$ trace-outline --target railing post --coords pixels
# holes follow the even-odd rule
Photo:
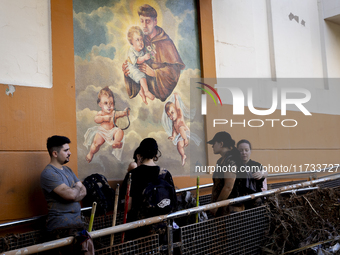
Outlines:
[[[168,247],[168,255],[172,255],[173,253],[173,233],[172,224],[172,220],[169,219],[167,222],[167,231]]]

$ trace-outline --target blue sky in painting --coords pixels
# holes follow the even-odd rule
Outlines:
[[[75,13],[83,12],[88,14],[97,9],[101,7],[108,6],[112,6],[117,1],[109,0],[93,0],[89,1],[79,0],[73,0],[73,9]],[[86,4],[83,3],[86,2]]]
[[[84,14],[80,14],[84,25],[80,24],[79,20],[74,19],[74,45],[75,55],[85,58],[88,53],[91,52],[93,46],[98,46],[101,44],[107,44],[109,41],[106,24],[109,20],[113,19],[113,14],[108,8],[104,14],[104,15],[100,17],[95,14],[91,15]]]
[[[192,1],[175,1],[173,0],[171,1],[167,0],[165,6],[170,9],[172,13],[176,16],[178,16],[182,15],[185,11],[189,11],[195,8],[194,2]]]
[[[196,61],[200,58],[199,54],[199,50],[192,50],[195,49],[199,49],[198,41],[196,39],[195,41],[197,30],[198,32],[197,27],[193,27],[192,22],[193,18],[191,14],[187,14],[185,18],[181,24],[179,26],[179,32],[181,36],[183,39],[179,41],[179,43],[177,46],[180,55],[186,66],[186,68],[199,69],[200,69],[199,63]],[[197,54],[194,57],[193,54]]]
[[[121,1],[111,0],[104,0],[98,1],[88,0],[73,0],[74,16],[74,50],[75,54],[83,59],[88,59],[91,53],[112,59],[113,61],[117,53],[116,44],[112,45],[113,38],[115,34],[108,31],[107,23],[116,18],[113,9]],[[196,8],[193,0],[172,0],[165,3],[166,8],[175,16],[183,20],[178,26],[179,39],[176,46],[182,59],[186,66],[186,69],[200,69],[199,60],[199,48],[197,36],[198,30],[196,13],[192,10]],[[165,22],[163,29],[167,32],[167,25]]]

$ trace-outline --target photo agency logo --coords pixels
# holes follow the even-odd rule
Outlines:
[[[211,93],[211,92],[206,89],[200,87],[196,87],[199,89],[207,93],[205,94],[201,94],[201,113],[202,115],[206,115],[207,111],[207,98],[207,94],[213,99],[212,100],[214,101],[215,105],[217,105],[216,101],[214,97]],[[196,82],[208,88],[215,93],[215,94],[218,98],[221,106],[222,106],[222,102],[220,97],[216,90],[211,86],[207,84],[200,82]]]
[[[287,116],[287,108],[302,112],[306,116],[311,116],[311,114],[304,105],[311,100],[311,93],[307,88],[291,87],[283,87],[279,88],[275,87],[271,87],[271,93],[263,95],[256,95],[260,98],[255,97],[252,87],[245,87],[244,85],[242,90],[240,87],[224,86],[222,87],[218,87],[221,95],[225,96],[224,93],[230,93],[232,98],[233,116],[240,116],[245,115],[244,109],[246,105],[251,113],[257,116],[267,116],[273,114],[278,109],[280,109],[281,116]],[[298,121],[295,119],[253,118],[248,120],[244,119],[242,121],[238,120],[238,121],[231,119],[213,119],[213,127],[220,125],[227,125],[231,127],[235,126],[261,127],[267,124],[273,127],[280,125],[283,127],[294,127],[298,125]],[[206,89],[201,87],[196,87],[208,93],[201,95],[201,114],[207,116],[207,94],[213,99],[216,106],[218,106],[215,99],[211,92]],[[212,86],[202,82],[197,82],[215,93],[219,100],[221,107],[222,105],[222,101],[220,96],[217,92]],[[272,102],[270,107],[256,106],[263,109],[255,109],[255,103],[260,101]],[[222,89],[223,93],[221,94]]]

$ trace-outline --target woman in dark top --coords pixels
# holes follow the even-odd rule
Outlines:
[[[217,132],[212,140],[208,141],[208,144],[212,144],[214,154],[220,154],[221,158],[218,159],[213,176],[212,202],[216,202],[240,196],[242,196],[244,179],[243,173],[240,172],[239,169],[242,164],[240,155],[239,151],[235,147],[235,141],[231,137],[229,133],[225,132]],[[214,216],[218,216],[227,215],[231,213],[240,211],[244,210],[244,204],[238,204],[211,210],[211,212]]]
[[[248,175],[246,186],[247,186],[248,192],[250,194],[260,192],[262,192],[263,184],[264,181],[268,174],[266,171],[264,171],[261,164],[257,162],[250,159],[251,152],[252,146],[251,148],[251,144],[248,140],[242,139],[237,144],[237,148],[240,152],[242,160],[243,166],[242,166]],[[261,199],[256,199],[253,204],[252,202],[246,204],[247,208],[256,206],[261,204]]]
[[[120,201],[124,200],[126,192],[129,175],[131,172],[131,183],[129,205],[131,205],[131,208],[128,213],[127,222],[131,222],[145,218],[152,217],[147,215],[143,215],[144,212],[141,211],[143,200],[143,192],[150,182],[155,182],[160,174],[164,174],[164,180],[174,187],[172,177],[169,171],[162,169],[155,163],[161,155],[156,140],[152,138],[145,138],[137,149],[138,152],[137,157],[138,166],[127,173],[124,179],[120,193],[121,197]],[[145,236],[145,232],[144,232],[139,228],[131,234],[129,238],[127,232],[127,239],[132,239],[137,237],[141,234]]]
[[[133,169],[134,169],[140,165],[140,161],[139,163],[137,156],[139,154],[138,149],[138,148],[134,151],[133,158],[134,161],[130,163],[128,167],[127,172],[129,172]]]

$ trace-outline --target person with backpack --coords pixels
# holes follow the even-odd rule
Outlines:
[[[140,165],[140,161],[139,163],[137,156],[139,154],[138,149],[138,148],[134,151],[133,158],[134,161],[130,163],[128,167],[127,172],[129,172],[133,169],[139,166]]]
[[[176,209],[177,202],[174,184],[171,174],[168,170],[160,168],[156,163],[156,162],[161,155],[156,140],[152,138],[145,138],[140,144],[137,150],[138,152],[137,159],[139,166],[127,173],[123,182],[120,194],[120,201],[124,200],[127,188],[129,174],[131,174],[131,182],[129,204],[129,209],[127,217],[127,222],[130,222],[160,215],[168,214]],[[131,240],[154,233],[155,227],[146,226],[146,227],[131,230],[126,233],[126,240]]]

